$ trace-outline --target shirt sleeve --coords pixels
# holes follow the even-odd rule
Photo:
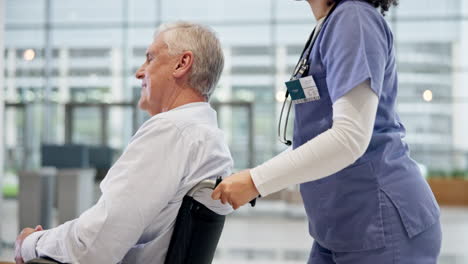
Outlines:
[[[369,144],[372,135],[378,103],[378,98],[371,89],[367,80],[336,101],[333,105],[333,123],[332,128],[312,139],[295,150],[284,152],[250,171],[254,183],[261,195],[265,196],[292,185],[324,178],[345,168],[353,163],[363,155]]]
[[[21,251],[30,251],[34,246],[39,256],[47,256],[61,262],[70,263],[116,263],[120,261],[132,246],[134,246],[149,223],[155,219],[176,193],[180,182],[188,167],[179,164],[187,164],[189,144],[177,133],[178,131],[170,121],[157,119],[139,130],[122,155],[110,170],[105,180],[101,184],[102,195],[97,204],[83,213],[79,218],[44,232],[36,244],[32,243],[23,246],[28,248]]]
[[[39,239],[45,231],[38,231],[33,233],[26,237],[22,244],[21,251],[21,257],[22,255],[24,261],[26,262],[30,260],[34,259],[38,257],[36,251],[36,244]]]
[[[323,29],[323,35],[320,41],[320,55],[327,73],[327,77],[326,81],[331,99],[333,103],[345,94],[358,85],[366,80],[370,80],[370,86],[375,93],[379,98],[381,93],[389,51],[392,41],[392,36],[387,32],[385,23],[380,14],[370,7],[363,6],[363,3],[357,3],[350,1],[338,6],[336,11],[331,15]]]

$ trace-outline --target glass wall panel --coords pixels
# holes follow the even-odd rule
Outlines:
[[[128,1],[116,0],[101,0],[97,1],[89,0],[70,0],[64,1],[57,0],[51,1],[52,5],[52,23],[56,26],[61,26],[65,24],[81,27],[89,25],[94,27],[99,25],[98,23],[105,27],[112,26],[119,27],[122,25],[114,23],[124,22],[123,11],[127,9],[127,5]]]
[[[161,20],[161,1],[147,0],[133,0],[128,2],[128,19],[131,25],[144,25],[146,26],[151,24],[156,25],[157,22]]]
[[[89,107],[85,108],[77,108],[74,112],[73,125],[74,129],[73,134],[73,143],[77,144],[98,145],[100,144],[100,133],[101,123],[103,121],[99,119],[99,108],[95,107]]]
[[[249,0],[224,1],[214,0],[204,0],[194,1],[186,0],[180,1],[162,0],[162,13],[163,21],[185,20],[216,23],[238,24],[240,22],[247,25],[253,23],[261,21],[268,21],[271,17],[270,7],[272,1],[268,0],[257,0],[253,1]]]
[[[34,26],[41,23],[44,23],[45,11],[44,4],[45,6],[45,0],[37,0],[33,1],[27,0],[15,0],[13,1],[9,0],[5,2],[6,11],[5,9],[6,27],[8,33],[10,27],[13,27],[17,25],[25,25]],[[7,36],[6,39],[10,39]]]
[[[454,117],[460,115],[454,108],[454,95],[458,87],[456,73],[459,69],[459,49],[460,38],[464,35],[460,33],[461,23],[453,21],[422,21],[408,17],[396,23],[397,33],[396,43],[398,55],[399,85],[399,112],[407,131],[406,139],[412,151],[412,157],[432,170],[450,170],[458,166],[453,159],[453,129]]]

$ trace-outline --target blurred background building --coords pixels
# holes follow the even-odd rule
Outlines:
[[[5,100],[4,127],[4,158],[3,189],[9,198],[2,203],[8,209],[0,212],[3,229],[15,216],[1,216],[13,211],[18,181],[18,172],[25,169],[38,169],[41,165],[41,145],[69,143],[111,147],[116,153],[115,158],[121,152],[137,128],[148,116],[134,108],[140,93],[140,82],[134,78],[135,70],[145,61],[145,50],[151,42],[155,28],[162,23],[177,20],[195,21],[210,25],[217,31],[223,45],[226,58],[225,69],[211,103],[219,110],[220,124],[226,135],[238,170],[259,164],[285,149],[276,139],[276,126],[284,93],[284,81],[288,79],[315,21],[307,4],[286,0],[242,0],[230,1],[208,0],[95,0],[4,0],[4,37],[3,88]],[[463,0],[401,0],[400,6],[387,14],[386,18],[394,33],[400,79],[398,110],[405,126],[412,156],[429,174],[437,172],[466,171],[468,162],[468,2]],[[263,216],[273,221],[269,228],[291,224],[290,232],[297,233],[295,239],[301,243],[299,250],[293,246],[286,249],[279,244],[255,251],[236,251],[235,243],[226,238],[218,260],[224,264],[222,251],[231,252],[247,263],[265,263],[293,261],[304,263],[310,244],[301,207],[287,206],[280,201],[288,199],[284,194],[279,196],[280,202],[268,202],[260,210],[262,217],[248,208],[239,212],[226,232],[241,242],[249,239],[236,236],[235,228],[248,228],[247,220],[261,233]],[[459,252],[447,250],[445,263],[456,263]],[[450,218],[467,217],[467,210],[450,211]],[[4,235],[3,240],[7,249],[14,237]],[[269,241],[289,240],[286,233]],[[272,220],[269,216],[279,214],[286,217],[282,220]]]

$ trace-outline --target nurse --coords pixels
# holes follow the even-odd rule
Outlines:
[[[257,167],[237,173],[225,179],[213,193],[212,197],[230,203],[235,209],[260,195],[265,196],[294,184],[300,184],[300,189],[309,223],[309,233],[314,239],[308,263],[317,264],[394,264],[399,263],[424,264],[437,263],[441,242],[441,231],[439,219],[439,208],[429,187],[423,178],[417,165],[409,156],[408,147],[404,140],[405,130],[396,111],[395,103],[398,86],[393,35],[382,15],[393,5],[397,5],[397,0],[307,0],[318,22],[306,45],[292,78],[286,85],[294,107],[295,117],[292,145],[294,150],[282,153]],[[280,139],[287,144],[292,144],[284,135]]]

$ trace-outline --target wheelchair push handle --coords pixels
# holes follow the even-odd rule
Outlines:
[[[221,176],[218,176],[216,180],[215,187],[213,188],[216,188],[222,181],[223,180]],[[256,203],[256,198],[255,198],[249,202],[251,206],[251,207],[255,207]]]

